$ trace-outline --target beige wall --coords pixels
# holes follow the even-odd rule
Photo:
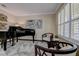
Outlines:
[[[43,21],[43,28],[41,29],[36,29],[36,39],[41,39],[41,35],[44,33],[51,32],[55,34],[56,34],[56,15],[33,15],[31,16],[23,16],[17,17],[17,21],[15,22],[19,22],[17,23],[21,24],[21,26],[26,28],[27,20],[35,19],[39,20],[37,19],[42,19]]]
[[[42,29],[36,29],[35,28],[36,32],[35,38],[37,39],[41,39],[41,35],[44,33],[51,32],[55,34],[56,34],[56,15],[54,14],[53,16],[52,14],[46,15],[38,15],[24,16],[17,16],[17,17],[6,12],[0,9],[0,13],[2,13],[6,15],[7,15],[8,19],[7,18],[9,27],[10,25],[14,25],[16,23],[21,24],[19,25],[26,28],[27,20],[34,19],[38,19],[36,20],[41,19],[43,20],[43,25]]]

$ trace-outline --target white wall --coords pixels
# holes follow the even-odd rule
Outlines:
[[[37,39],[41,39],[41,35],[44,33],[52,32],[52,33],[56,34],[56,17],[55,16],[57,15],[33,15],[31,16],[23,16],[17,17],[17,21],[15,22],[19,22],[17,23],[21,24],[21,26],[26,28],[27,19],[28,20],[35,19],[39,20],[37,19],[42,19],[43,21],[43,28],[41,29],[34,29],[36,30],[36,34],[35,38]],[[27,37],[26,36],[26,38],[27,38]]]

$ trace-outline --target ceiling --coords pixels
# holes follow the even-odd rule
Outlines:
[[[7,12],[12,14],[16,16],[22,16],[33,15],[46,14],[55,14],[57,10],[61,4],[62,3],[7,3],[1,4],[0,2],[0,8],[6,11]]]

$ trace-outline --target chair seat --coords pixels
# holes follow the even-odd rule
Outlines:
[[[42,36],[42,41],[52,41],[53,39],[53,33],[44,33]]]
[[[50,37],[44,37],[43,40],[48,41],[50,41]]]

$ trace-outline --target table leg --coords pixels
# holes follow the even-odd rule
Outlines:
[[[18,37],[15,38],[17,38],[16,40],[18,43]]]

